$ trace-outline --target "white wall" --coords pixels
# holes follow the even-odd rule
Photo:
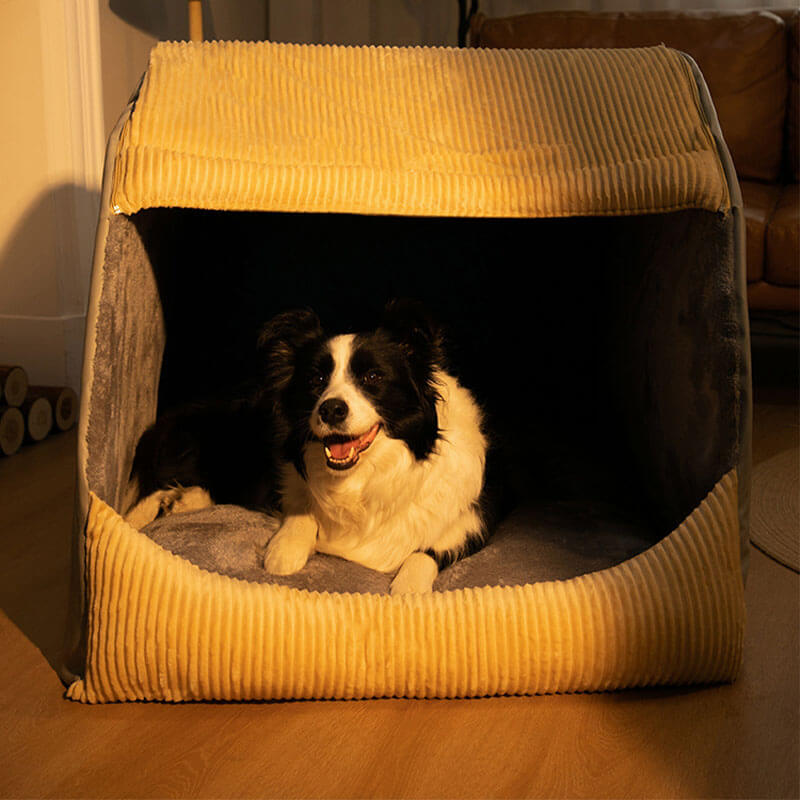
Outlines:
[[[96,218],[100,173],[97,155],[102,150],[103,131],[99,105],[82,99],[96,99],[100,75],[91,46],[77,47],[80,40],[92,41],[94,17],[81,11],[81,3],[55,0],[5,0],[0,6],[0,28],[3,32],[0,53],[0,101],[4,113],[0,133],[0,172],[3,189],[0,195],[0,363],[17,363],[26,368],[33,383],[67,384],[77,388],[93,230]]]

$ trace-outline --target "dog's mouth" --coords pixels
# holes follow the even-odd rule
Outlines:
[[[356,437],[352,437],[341,434],[333,434],[323,438],[324,450],[328,467],[335,470],[346,470],[352,468],[358,461],[361,453],[368,449],[376,437],[381,425],[377,423],[365,433]]]

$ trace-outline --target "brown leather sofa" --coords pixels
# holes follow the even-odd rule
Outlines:
[[[505,18],[488,18],[479,13],[471,19],[470,44],[477,47],[520,48],[633,47],[664,44],[690,54],[698,64],[708,84],[741,185],[746,223],[748,296],[751,311],[796,312],[800,309],[800,171],[798,111],[798,42],[800,38],[800,10],[735,12],[725,11],[606,12],[539,12]]]

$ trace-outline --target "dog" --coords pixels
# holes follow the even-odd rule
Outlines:
[[[483,414],[472,394],[447,371],[440,328],[418,303],[398,300],[388,304],[379,326],[370,332],[327,336],[312,310],[282,312],[263,328],[258,343],[264,366],[256,389],[244,399],[192,406],[164,416],[140,438],[131,472],[129,521],[139,528],[161,514],[219,503],[234,503],[280,517],[280,526],[265,548],[264,567],[271,574],[286,575],[300,571],[315,551],[334,555],[394,576],[390,589],[392,595],[429,592],[440,570],[484,546],[490,526],[485,477],[489,443]]]

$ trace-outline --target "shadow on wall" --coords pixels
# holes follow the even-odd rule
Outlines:
[[[0,285],[4,286],[0,300],[0,363],[15,363],[24,366],[32,383],[67,385],[79,390],[84,328],[100,193],[72,184],[60,184],[43,191],[20,217],[0,250]]]
[[[121,19],[138,30],[162,40],[183,40],[188,38],[188,16],[186,0],[109,0],[109,7],[112,12]],[[204,19],[207,15],[206,3],[203,3]]]
[[[355,14],[349,4],[332,4],[314,0],[304,3],[274,3],[270,14],[270,0],[202,0],[204,39],[209,40],[260,41],[264,40],[355,45],[379,45],[402,46],[427,45],[455,45],[457,41],[458,14],[456,0],[394,0],[390,2],[357,4],[361,11]],[[160,40],[184,40],[188,38],[188,0],[108,0],[110,11],[121,20],[141,32]]]
[[[256,41],[268,38],[269,2],[265,0],[202,0],[204,39]],[[109,0],[109,7],[112,13],[134,28],[159,40],[185,40],[189,37],[187,0]]]

